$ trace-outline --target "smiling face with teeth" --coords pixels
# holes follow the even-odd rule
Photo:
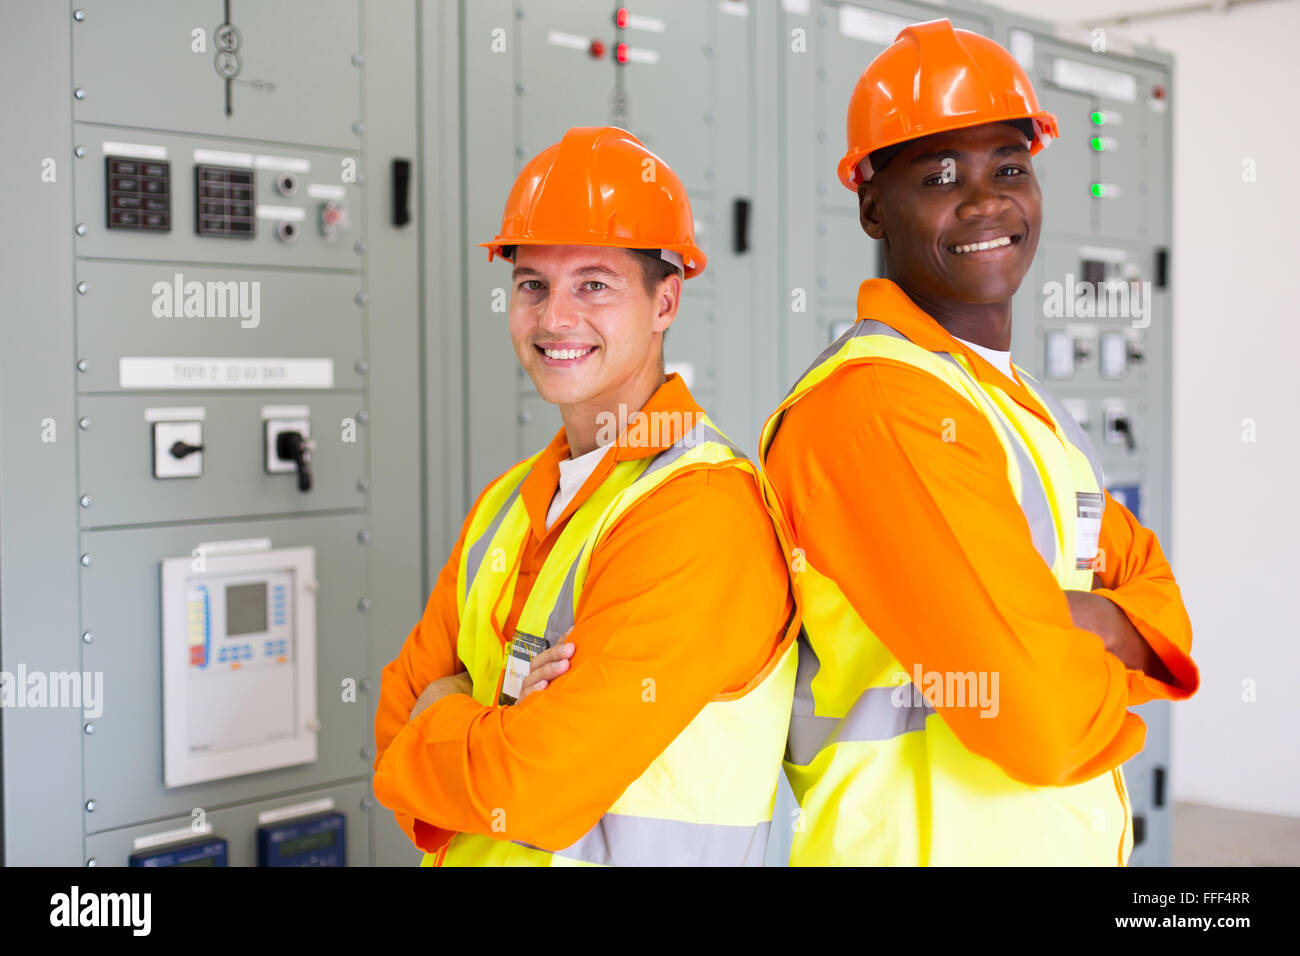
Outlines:
[[[640,254],[625,249],[575,245],[517,246],[509,311],[510,332],[517,358],[544,400],[560,406],[572,454],[594,449],[598,415],[624,406],[628,414],[641,408],[663,381],[662,337],[677,315],[682,279],[676,273],[655,284],[654,295],[647,291]]]
[[[1042,202],[1025,135],[1012,124],[992,123],[927,136],[907,143],[869,181],[859,185],[860,221],[867,234],[883,243],[886,274],[920,306],[956,336],[996,349],[1010,348],[1011,299],[1031,266],[1040,234]]]

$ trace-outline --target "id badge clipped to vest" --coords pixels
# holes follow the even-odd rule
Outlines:
[[[498,703],[502,705],[511,705],[517,702],[524,680],[530,672],[532,659],[550,646],[544,638],[516,631],[505,662],[505,671]]]
[[[1076,492],[1076,570],[1085,570],[1093,567],[1097,556],[1100,532],[1104,507],[1104,498],[1102,494],[1090,492]]]

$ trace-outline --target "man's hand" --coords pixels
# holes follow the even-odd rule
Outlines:
[[[467,672],[462,672],[450,676],[436,679],[430,683],[420,695],[411,710],[409,720],[413,721],[422,711],[443,697],[452,694],[460,693],[472,696],[473,685],[472,680]]]
[[[1101,637],[1106,649],[1115,656],[1129,669],[1140,671],[1161,682],[1174,685],[1175,679],[1119,606],[1104,596],[1083,591],[1067,590],[1066,594],[1074,624]]]
[[[522,701],[530,692],[543,690],[554,678],[568,671],[569,659],[575,651],[575,645],[570,642],[563,642],[533,657],[529,675],[524,679],[518,700]]]

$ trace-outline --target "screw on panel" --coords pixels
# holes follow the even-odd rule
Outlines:
[[[87,735],[92,735],[95,730],[95,724],[92,720],[92,722],[87,722],[84,726],[84,733]]]
[[[531,410],[523,409],[518,413],[518,421],[522,424],[527,424],[531,422],[532,418]]]
[[[87,859],[85,866],[93,868],[97,866],[97,861],[95,857],[91,857]]]
[[[79,421],[79,427],[83,430],[88,430],[91,426],[91,419],[88,417],[82,417]]]
[[[524,147],[520,146],[515,149],[516,157],[522,159],[527,157],[527,153]]]
[[[360,752],[361,757],[368,760],[373,759],[374,753],[373,747],[370,745],[364,745]]]
[[[75,231],[78,236],[84,236],[87,231],[87,226],[83,223],[78,223],[75,228]]]
[[[354,253],[360,255],[366,253],[366,244],[362,241],[355,242],[353,247]]]
[[[368,478],[362,477],[357,480],[356,485],[357,490],[364,493],[364,492],[368,491],[370,484]]]
[[[367,410],[361,409],[356,414],[356,419],[359,424],[367,424],[369,420],[369,415]]]
[[[357,305],[362,306],[366,305],[368,302],[368,293],[363,290],[356,293],[354,297],[354,301]]]
[[[371,607],[371,600],[366,597],[362,597],[358,602],[358,609],[363,613],[368,613]]]
[[[78,158],[84,158],[87,152],[86,147],[78,145],[74,150],[74,155]]]
[[[351,57],[351,63],[356,67],[360,67],[364,65],[365,61],[363,55],[359,53],[354,53]]]
[[[89,370],[89,362],[84,359],[80,359],[77,363],[76,367],[78,371],[83,373]]]
[[[92,556],[88,553],[83,553],[80,558],[80,564],[86,567],[91,566],[93,562]]]
[[[78,293],[84,295],[88,293],[89,287],[88,282],[82,281],[77,284],[76,289]]]
[[[82,508],[89,508],[93,502],[93,496],[89,494],[85,494],[80,497],[80,504]]]
[[[85,18],[85,12],[79,9],[78,10],[74,10],[73,15],[74,20],[78,22],[84,22]]]
[[[365,125],[360,121],[356,121],[352,126],[352,131],[357,135],[363,135],[365,131]]]
[[[524,96],[526,93],[526,86],[522,83],[517,83],[515,87],[516,95],[520,96]]]
[[[81,636],[83,643],[88,644],[93,643],[94,636],[92,631],[86,630]]]
[[[521,20],[525,19],[525,11],[521,8],[517,8],[515,13],[516,19]]]
[[[355,362],[354,367],[355,371],[359,374],[366,374],[368,370],[368,362],[364,359],[359,359]]]
[[[74,90],[74,98],[78,100],[83,100],[86,96],[86,89],[79,87]]]
[[[94,799],[90,799],[85,802],[84,807],[87,812],[94,812],[96,804]]]
[[[373,681],[369,678],[363,678],[360,683],[360,688],[362,691],[367,693],[374,688]]]
[[[711,57],[713,54],[713,48],[709,45],[706,44],[702,49],[702,52],[705,57]]]
[[[360,802],[361,809],[368,812],[374,808],[374,800],[369,796],[365,796]]]
[[[364,545],[369,543],[371,539],[371,532],[367,529],[363,529],[358,532],[357,537],[358,542]]]

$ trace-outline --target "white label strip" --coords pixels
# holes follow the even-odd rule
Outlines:
[[[810,0],[782,0],[782,8],[784,12],[791,14],[808,15],[810,11]]]
[[[720,0],[719,5],[720,12],[734,16],[745,17],[749,15],[748,3],[743,0]]]
[[[154,145],[129,143],[112,141],[104,141],[101,145],[104,154],[147,159],[166,159],[168,154],[167,147]]]
[[[174,408],[145,408],[144,417],[147,422],[202,421],[206,420],[206,410],[202,407],[178,407]]]
[[[336,804],[333,798],[323,798],[316,800],[260,812],[258,816],[258,825],[263,825],[297,817],[333,810]]]
[[[200,542],[195,549],[206,556],[213,556],[228,554],[269,551],[271,547],[271,538],[254,538],[252,539],[236,539],[207,542]]]
[[[227,358],[191,357],[128,357],[119,359],[119,386],[126,389],[246,389],[332,388],[334,384],[333,360],[320,358]]]
[[[1125,102],[1136,102],[1137,96],[1136,77],[1132,74],[1067,59],[1063,57],[1056,57],[1053,62],[1052,79],[1055,84],[1065,89],[1097,95]]]
[[[135,838],[133,842],[133,850],[141,850],[187,840],[211,833],[213,829],[212,823],[205,823],[198,827],[188,826]]]
[[[343,200],[347,192],[342,185],[333,184],[311,183],[307,185],[307,195],[312,198]]]
[[[193,161],[198,164],[212,164],[245,167],[252,167],[254,159],[252,153],[244,153],[196,148],[193,152]]]
[[[271,205],[257,205],[256,210],[256,216],[260,219],[270,219],[290,221],[303,221],[306,216],[305,210],[300,207],[277,206]]]
[[[268,406],[261,407],[261,416],[264,420],[268,419],[289,418],[310,418],[309,406],[301,405],[290,406],[286,405]]]
[[[628,13],[626,29],[636,29],[649,32],[660,33],[665,32],[666,27],[665,23],[662,19],[636,14]]]
[[[1079,251],[1080,258],[1105,262],[1118,263],[1125,262],[1129,256],[1124,249],[1106,247],[1080,246]]]
[[[256,168],[263,169],[296,172],[304,174],[309,172],[311,167],[310,161],[304,158],[274,156],[264,155],[256,155],[254,164]]]
[[[585,37],[559,31],[549,31],[547,35],[547,41],[553,45],[566,48],[581,50],[588,50],[591,41]]]
[[[627,52],[628,61],[634,62],[652,64],[659,62],[660,56],[658,51],[653,49],[628,47]]]
[[[1034,40],[1032,34],[1024,30],[1014,29],[1009,32],[1009,49],[1016,61],[1027,71],[1032,71],[1034,60]]]
[[[847,37],[883,46],[891,45],[900,31],[912,22],[905,18],[849,6],[840,6],[839,11],[839,32]]]

